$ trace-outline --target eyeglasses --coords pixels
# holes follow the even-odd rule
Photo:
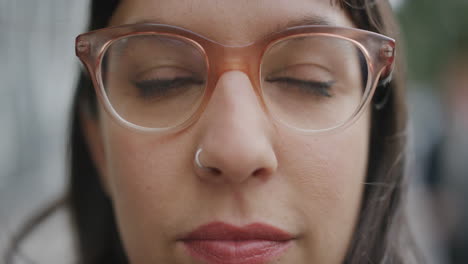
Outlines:
[[[228,70],[239,70],[247,74],[265,112],[280,123],[306,133],[325,132],[350,125],[358,118],[370,100],[379,81],[390,80],[395,54],[395,41],[388,37],[361,29],[326,26],[302,26],[290,28],[267,36],[253,43],[241,46],[224,45],[183,28],[166,25],[144,23],[107,28],[79,35],[76,40],[76,53],[89,72],[99,99],[104,108],[116,121],[130,128],[146,131],[174,131],[190,125],[203,113],[221,75]]]

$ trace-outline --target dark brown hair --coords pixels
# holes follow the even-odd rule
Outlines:
[[[372,111],[372,120],[367,177],[358,222],[344,262],[356,264],[371,263],[418,263],[415,247],[412,242],[402,211],[405,188],[404,170],[406,131],[406,109],[401,56],[397,56],[397,66],[392,81],[384,87],[379,87],[373,100]],[[91,82],[83,72],[80,77],[72,108],[71,136],[70,140],[71,160],[70,167],[71,181],[65,202],[70,208],[74,226],[77,236],[77,250],[80,263],[92,264],[103,263],[128,264],[119,236],[111,203],[105,194],[99,181],[98,173],[90,157],[82,131],[80,114],[83,109],[96,113],[96,99]],[[383,0],[331,0],[331,4],[338,4],[344,9],[359,28],[376,32],[398,39],[398,31],[388,2]],[[118,0],[96,0],[91,3],[90,30],[106,27],[113,13],[119,4]],[[8,252],[10,257],[21,241],[37,223],[47,217],[58,204],[56,204],[30,221],[14,240],[12,249]]]

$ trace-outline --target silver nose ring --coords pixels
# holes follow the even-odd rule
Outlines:
[[[202,150],[204,149],[200,148],[196,151],[195,158],[195,162],[198,167],[202,169],[207,169],[200,161],[199,157],[201,152],[202,152]]]

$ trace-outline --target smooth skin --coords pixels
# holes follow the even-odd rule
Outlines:
[[[267,223],[293,234],[296,239],[285,253],[273,263],[308,263],[333,264],[342,263],[350,242],[359,212],[367,166],[370,122],[370,115],[368,110],[350,127],[330,134],[305,135],[277,123],[261,107],[248,76],[241,71],[226,71],[219,79],[210,102],[198,121],[186,129],[170,135],[136,132],[118,124],[100,108],[98,120],[82,115],[88,142],[104,186],[113,203],[122,240],[131,264],[160,263],[203,263],[189,255],[178,238],[199,226],[214,221],[222,221],[239,227],[255,222]],[[110,23],[116,25],[149,21],[180,26],[201,34],[224,44],[238,45],[254,41],[269,33],[308,17],[320,18],[332,25],[354,27],[343,10],[326,0],[259,0],[255,1],[193,0],[123,0]],[[204,148],[199,160],[205,165],[216,168],[220,173],[198,168],[193,161],[198,147]]]

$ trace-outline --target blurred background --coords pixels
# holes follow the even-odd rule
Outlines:
[[[88,2],[84,0],[0,0],[0,255],[21,223],[44,206],[63,194],[66,183],[66,135],[69,109],[79,66],[78,60],[74,56],[74,37],[85,30]],[[428,258],[427,263],[454,264],[468,264],[468,172],[468,0],[392,0],[392,4],[402,26],[401,34],[408,62],[407,73],[410,120],[409,132],[410,139],[409,150],[410,200],[407,210],[418,241]],[[33,255],[36,263],[55,263],[58,257],[69,258],[71,243],[67,230],[66,216],[58,214],[45,224],[48,231],[47,241],[31,239],[25,246],[23,259]],[[37,243],[47,244],[36,248]]]

